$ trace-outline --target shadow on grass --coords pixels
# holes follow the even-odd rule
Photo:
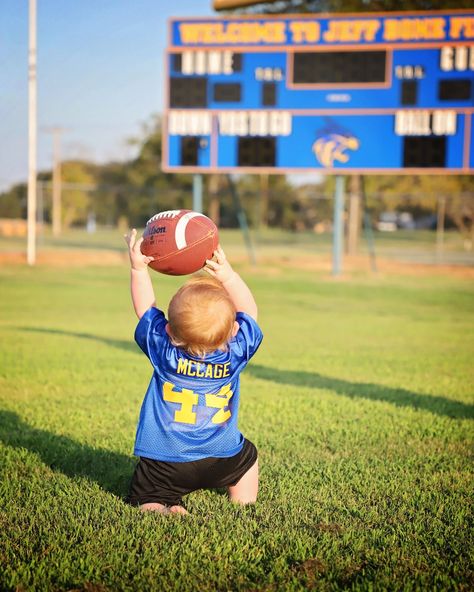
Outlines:
[[[443,397],[417,393],[405,389],[388,387],[370,383],[357,383],[321,375],[315,372],[295,371],[277,369],[254,364],[250,364],[245,371],[257,378],[297,387],[308,387],[329,390],[346,397],[388,402],[398,407],[409,407],[452,418],[474,418],[474,405],[468,404]]]
[[[371,400],[388,402],[398,407],[409,407],[452,418],[474,418],[474,405],[453,400],[440,396],[416,393],[402,388],[392,388],[371,383],[358,383],[321,375],[316,372],[296,371],[272,368],[254,364],[250,364],[245,371],[257,378],[297,387],[302,386],[330,390],[337,394],[351,398],[359,398]],[[124,350],[136,353],[141,353],[137,345],[131,341],[113,339],[86,333],[73,332],[57,329],[26,327],[18,327],[19,330],[69,336],[92,340]]]
[[[130,481],[136,462],[134,458],[115,452],[96,448],[77,442],[66,436],[59,435],[33,427],[24,422],[16,413],[0,409],[0,440],[7,445],[16,448],[24,448],[38,455],[44,464],[70,477],[85,477],[95,482],[105,490],[123,499],[127,496]]]
[[[71,337],[89,340],[115,347],[122,350],[135,353],[141,353],[141,351],[136,343],[132,339],[128,340],[122,340],[109,338],[83,332],[75,332],[59,329],[35,327],[16,327],[17,330],[28,332],[36,333]]]

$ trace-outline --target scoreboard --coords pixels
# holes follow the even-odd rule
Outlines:
[[[187,18],[169,21],[169,44],[166,54],[165,112],[163,126],[163,169],[170,172],[210,173],[214,172],[291,173],[314,171],[337,174],[352,173],[474,173],[474,168],[474,10],[323,15],[246,16],[212,19]]]

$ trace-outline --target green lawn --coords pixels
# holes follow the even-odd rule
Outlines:
[[[232,506],[221,492],[197,492],[187,497],[188,517],[145,515],[123,503],[134,464],[132,448],[139,407],[150,376],[150,365],[133,341],[135,321],[128,294],[128,270],[126,266],[69,268],[3,266],[0,270],[0,590],[195,591],[378,590],[468,590],[474,587],[472,525],[473,358],[474,288],[470,280],[443,276],[370,277],[360,274],[342,281],[329,279],[327,274],[246,266],[240,269],[257,296],[265,338],[261,348],[242,378],[241,431],[258,446],[261,466],[261,487],[257,506],[244,508]],[[152,274],[158,299],[164,307],[181,280]]]

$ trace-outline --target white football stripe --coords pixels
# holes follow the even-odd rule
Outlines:
[[[178,250],[184,249],[187,245],[185,235],[188,222],[193,218],[198,216],[207,217],[197,212],[189,212],[182,216],[176,225],[175,232],[175,240]]]

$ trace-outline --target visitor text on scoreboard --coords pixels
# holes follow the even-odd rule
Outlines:
[[[170,21],[169,44],[166,56],[166,106],[163,128],[163,169],[173,172],[256,172],[279,173],[313,171],[333,173],[472,173],[474,169],[474,145],[472,127],[474,108],[474,11],[460,10],[445,12],[391,13],[382,14],[261,16],[208,19],[189,18]]]

